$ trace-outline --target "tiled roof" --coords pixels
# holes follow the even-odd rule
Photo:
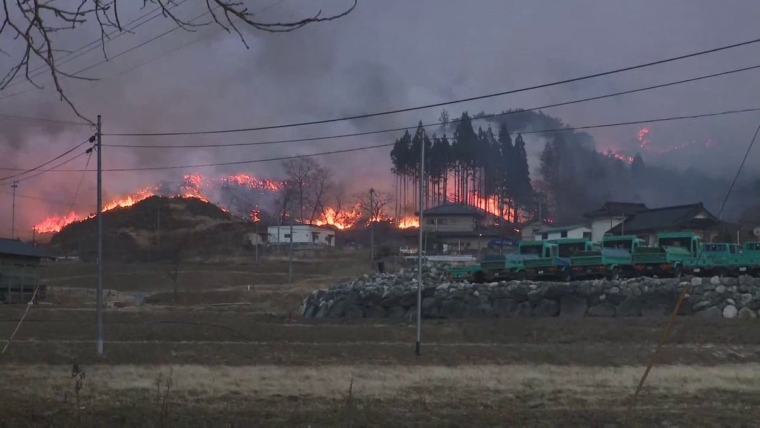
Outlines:
[[[648,210],[647,206],[642,203],[607,201],[601,208],[584,214],[584,217],[591,218],[614,216],[623,216],[627,217],[635,214],[638,212]]]
[[[626,233],[634,234],[640,232],[656,230],[675,229],[687,226],[689,222],[693,220],[696,215],[704,213],[707,220],[716,224],[721,222],[705,209],[702,203],[650,209],[639,212],[628,218],[622,223],[608,231],[612,234],[620,234],[623,230]]]
[[[52,256],[46,251],[23,242],[18,239],[0,238],[0,254],[40,258],[48,258]]]

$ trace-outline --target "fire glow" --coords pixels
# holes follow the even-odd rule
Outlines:
[[[245,174],[237,174],[219,178],[211,178],[198,174],[188,174],[183,177],[183,182],[179,187],[179,191],[174,194],[167,194],[161,191],[159,186],[148,187],[126,196],[112,200],[103,206],[104,212],[119,208],[129,207],[150,197],[156,195],[198,199],[209,203],[207,196],[209,190],[216,186],[234,185],[271,192],[277,192],[283,188],[283,183],[275,180],[261,179]],[[321,217],[312,223],[318,226],[331,226],[341,230],[352,228],[368,220],[362,209],[361,205],[358,203],[346,209],[338,209],[331,207],[326,207]],[[67,214],[49,216],[34,226],[34,230],[38,233],[56,233],[69,224],[95,217],[95,213],[77,213],[73,211]],[[397,228],[410,228],[420,226],[417,217],[404,217],[398,221]],[[261,209],[257,207],[248,212],[248,219],[254,222],[261,221]],[[391,217],[381,213],[371,220],[375,221],[394,221]],[[223,211],[230,212],[228,207],[220,206]]]

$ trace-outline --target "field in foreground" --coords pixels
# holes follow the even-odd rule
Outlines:
[[[111,270],[106,285],[117,294],[153,295],[142,305],[112,308],[105,311],[105,357],[95,354],[95,313],[88,298],[32,307],[6,353],[0,356],[0,426],[220,426],[305,427],[580,426],[624,426],[628,405],[667,319],[501,319],[485,321],[424,321],[422,357],[414,356],[415,325],[397,320],[302,320],[296,314],[305,292],[360,273],[362,268],[344,261],[333,265],[300,263],[292,285],[282,275],[283,263],[260,266],[185,265],[176,299],[162,266],[125,266]],[[680,317],[640,396],[633,420],[640,427],[757,426],[760,419],[760,320],[714,320]],[[87,266],[58,267],[52,282],[75,298],[90,295],[75,291],[92,281],[92,268]],[[9,337],[22,316],[25,306],[0,306],[0,338]],[[72,373],[74,363],[86,373],[78,398]]]
[[[311,323],[260,314],[191,309],[110,311],[106,314],[106,356],[96,357],[92,310],[34,308],[2,359],[0,395],[4,426],[50,425],[145,426],[280,426],[295,427],[376,426],[622,426],[629,401],[666,320],[586,319],[566,322],[555,319],[518,319],[495,322],[425,322],[422,357],[414,356],[414,325],[396,323]],[[679,319],[670,341],[648,379],[634,417],[639,426],[756,426],[760,413],[760,337],[756,321]],[[19,317],[21,308],[1,308],[0,336],[9,336]],[[71,364],[77,363],[86,373],[77,408]]]

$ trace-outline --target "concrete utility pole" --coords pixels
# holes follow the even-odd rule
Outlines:
[[[290,223],[290,234],[289,257],[289,270],[288,277],[289,285],[292,285],[293,267],[293,220],[291,216]]]
[[[13,196],[12,199],[12,220],[11,235],[11,239],[15,239],[15,219],[16,193],[16,189],[18,186],[18,181],[14,180],[11,186],[13,190],[12,191]]]
[[[102,135],[101,116],[97,116],[97,139],[96,143],[97,157],[97,250],[97,292],[96,296],[97,330],[97,355],[102,356],[104,351],[103,336],[103,273],[104,269],[103,252],[103,223],[102,200],[102,148],[101,139]]]
[[[425,205],[424,200],[424,176],[425,146],[424,141],[421,145],[420,174],[419,205],[419,216],[418,259],[418,272],[417,295],[417,320],[416,343],[415,352],[417,356],[421,356],[421,337],[422,305],[423,251],[423,213]]]
[[[374,254],[374,224],[373,220],[374,214],[374,189],[370,188],[370,217],[369,221],[370,221],[369,225],[370,229],[370,236],[371,258],[371,263],[374,264],[375,257]]]

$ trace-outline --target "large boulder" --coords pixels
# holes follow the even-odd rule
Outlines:
[[[593,317],[616,317],[616,307],[610,303],[606,302],[592,307],[588,309],[588,316]]]
[[[532,315],[535,317],[554,317],[558,315],[560,311],[560,304],[553,300],[545,299],[537,304],[533,309]]]
[[[561,299],[559,305],[559,318],[581,318],[585,316],[588,308],[587,299],[582,297],[571,295],[564,295]]]
[[[640,299],[636,297],[630,297],[625,300],[617,307],[616,316],[619,317],[640,317],[642,304]]]

